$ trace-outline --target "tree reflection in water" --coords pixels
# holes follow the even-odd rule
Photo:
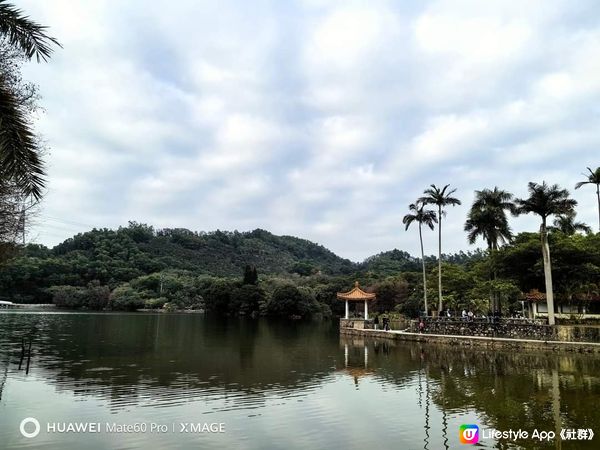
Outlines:
[[[481,426],[498,430],[518,429],[531,430],[554,430],[559,437],[561,428],[590,428],[600,431],[600,414],[596,404],[600,394],[600,358],[591,354],[569,353],[560,353],[525,350],[516,352],[490,350],[479,347],[457,347],[388,341],[387,345],[393,347],[390,358],[379,359],[376,351],[370,364],[377,369],[373,376],[394,383],[399,387],[405,385],[412,373],[416,380],[417,406],[423,407],[423,391],[425,405],[423,414],[424,448],[428,448],[432,428],[430,422],[430,397],[441,414],[441,425],[440,434],[445,448],[449,448],[448,427],[448,414],[456,416],[468,412],[474,412],[481,417]],[[562,444],[558,438],[551,447],[562,448]],[[373,347],[382,343],[366,342]],[[586,446],[586,442],[574,445]]]

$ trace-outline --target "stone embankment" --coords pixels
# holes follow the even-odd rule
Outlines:
[[[419,322],[414,322],[404,330],[374,330],[367,323],[366,327],[345,326],[341,323],[340,330],[341,334],[409,341],[440,343],[465,346],[486,346],[490,348],[507,348],[511,349],[524,348],[547,349],[559,351],[584,352],[600,353],[600,327],[596,326],[574,325],[561,325],[551,326],[538,322],[518,320],[504,320],[494,323],[483,321],[464,322],[459,320],[453,321],[438,321],[426,322],[425,329],[419,332]]]

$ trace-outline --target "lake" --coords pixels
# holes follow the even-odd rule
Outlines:
[[[563,428],[600,430],[600,358],[592,355],[489,351],[479,348],[439,346],[389,341],[340,338],[337,322],[276,322],[261,320],[205,317],[199,314],[0,312],[0,448],[15,449],[183,449],[194,448],[221,449],[432,449],[465,448],[459,441],[459,426],[473,423],[480,427],[478,448],[547,448],[586,449],[599,448],[599,436],[590,441],[541,441],[530,438],[513,443],[507,438],[482,437],[486,432],[515,430],[553,432]],[[22,420],[31,416],[39,421],[41,431],[36,437],[26,438],[18,431]],[[99,432],[67,431],[63,428],[73,423],[98,425]],[[36,424],[28,422],[23,431],[33,434]],[[28,367],[29,336],[33,336]]]

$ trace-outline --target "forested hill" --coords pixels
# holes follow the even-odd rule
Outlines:
[[[324,247],[304,239],[288,236],[277,236],[260,228],[250,232],[225,231],[195,232],[182,228],[154,230],[151,226],[131,222],[128,227],[122,227],[117,230],[101,229],[79,234],[50,249],[48,255],[64,261],[77,261],[80,267],[94,268],[102,278],[110,273],[117,274],[121,271],[138,271],[142,274],[168,269],[182,269],[217,276],[240,276],[246,265],[254,265],[261,274],[299,273],[303,275],[320,272],[330,274],[350,273],[356,270],[355,264],[336,255]],[[30,255],[34,249],[28,249]]]
[[[181,228],[156,230],[151,226],[130,221],[129,226],[116,229],[96,229],[76,235],[51,249],[37,245],[27,245],[23,254],[3,269],[2,273],[19,271],[27,266],[27,271],[34,270],[38,276],[61,278],[64,284],[80,284],[93,280],[109,285],[130,280],[142,275],[173,269],[187,270],[194,273],[225,277],[240,277],[246,265],[255,266],[259,273],[272,275],[295,273],[304,276],[320,273],[330,275],[343,275],[358,272],[369,272],[383,276],[394,275],[404,272],[421,272],[420,260],[406,252],[395,249],[372,256],[361,263],[356,263],[338,256],[323,246],[305,239],[289,236],[278,236],[261,229],[248,232],[229,231],[195,232]],[[481,253],[461,253],[443,256],[444,261],[461,264],[484,257]],[[427,264],[433,266],[436,260],[432,257],[426,257]]]
[[[406,272],[420,272],[422,269],[420,258],[414,257],[407,252],[396,249],[384,252],[367,258],[359,267],[364,271],[384,276],[391,276]],[[479,249],[474,251],[465,252],[461,251],[454,254],[442,254],[442,261],[454,264],[461,266],[481,260],[485,257],[485,253]],[[437,264],[437,258],[430,256],[425,256],[425,260],[428,267],[431,267]]]
[[[26,303],[48,298],[50,288],[54,286],[86,286],[92,282],[112,289],[136,279],[158,273],[175,272],[186,273],[190,276],[204,275],[240,280],[247,266],[254,266],[261,276],[286,276],[296,274],[304,277],[318,274],[334,276],[358,276],[362,274],[377,277],[396,276],[404,272],[421,272],[419,260],[402,251],[394,250],[378,254],[358,264],[342,258],[322,246],[304,239],[288,236],[278,236],[260,229],[248,232],[193,232],[186,229],[155,229],[148,225],[131,222],[129,226],[116,229],[95,229],[77,235],[50,249],[39,245],[28,245],[12,259],[3,263],[0,272],[0,298],[21,299]],[[478,254],[463,254],[465,260],[477,259]],[[436,260],[427,258],[428,266],[433,267]],[[460,254],[447,257],[461,259]],[[451,261],[459,264],[466,261]]]

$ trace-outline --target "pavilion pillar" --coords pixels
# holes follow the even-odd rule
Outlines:
[[[345,302],[345,319],[349,319],[349,303],[347,299]]]
[[[364,319],[367,320],[368,320],[368,304],[366,299],[364,302]]]

